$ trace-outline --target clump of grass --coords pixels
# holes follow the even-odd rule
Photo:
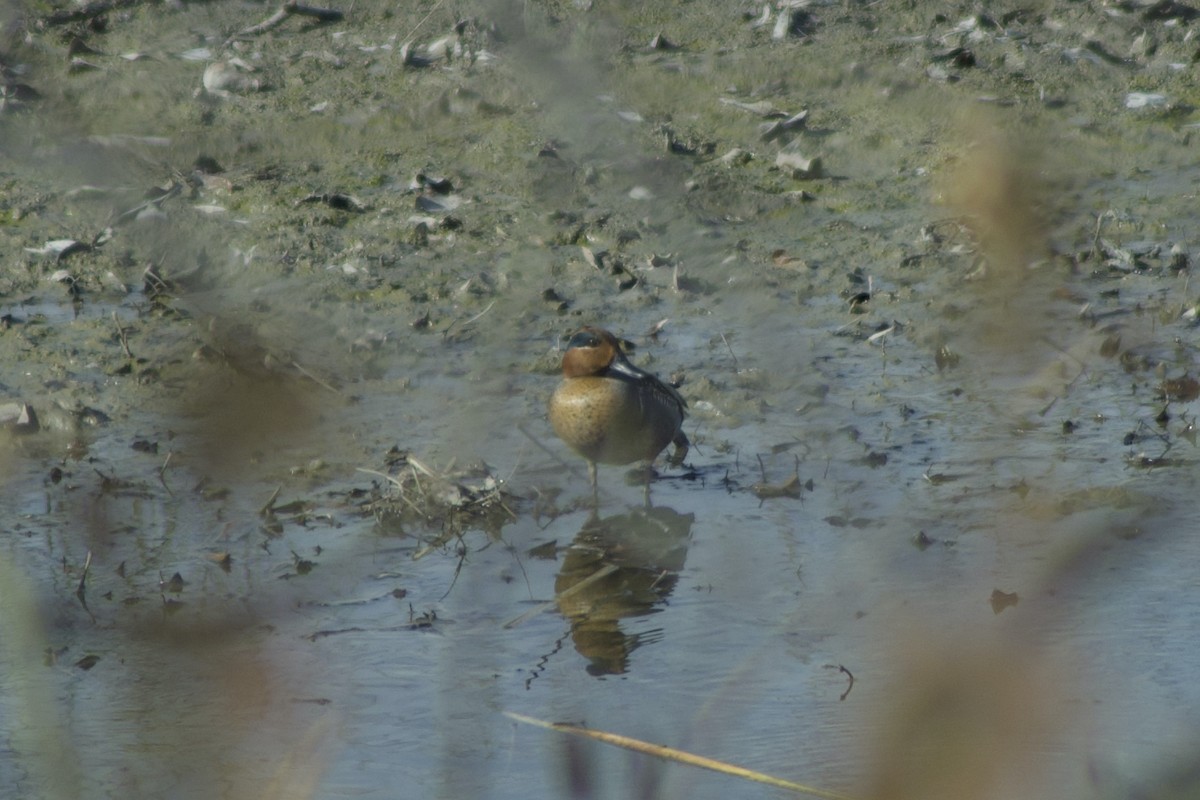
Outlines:
[[[465,530],[474,528],[497,534],[503,525],[518,518],[512,507],[521,499],[507,491],[504,480],[496,476],[485,463],[457,469],[453,462],[439,469],[408,453],[395,453],[391,464],[397,470],[391,474],[369,469],[359,470],[382,478],[387,482],[372,490],[363,508],[377,519],[382,526],[404,532],[412,525],[441,532],[428,545],[436,548],[460,536]]]

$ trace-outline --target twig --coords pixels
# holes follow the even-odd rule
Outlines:
[[[456,534],[459,544],[457,549],[458,559],[451,584],[438,602],[444,601],[448,596],[456,584],[469,552],[460,532]]]
[[[282,24],[290,15],[285,5],[263,21],[248,27],[236,33],[229,40],[246,37],[254,36],[269,31]]]
[[[799,784],[734,765],[676,749],[620,735],[563,723],[553,723],[505,710],[505,715],[514,720],[546,729],[581,736],[646,754],[785,789],[798,793],[831,800],[855,800],[849,795]]]
[[[435,477],[431,471],[418,461],[414,462],[410,457],[408,464],[410,473],[413,480],[413,485],[421,497],[422,501],[425,501],[426,493],[424,488],[421,483],[421,475],[423,474],[429,477]]]
[[[165,480],[165,472],[173,456],[173,451],[169,451],[163,463],[159,469],[158,474],[160,482],[170,495],[174,496],[173,492]]]
[[[411,454],[407,456],[407,463],[415,470],[431,478],[441,479],[445,480],[445,474],[452,468],[453,462],[446,469],[444,474],[439,474]]]
[[[440,7],[443,4],[444,0],[438,0],[424,17],[419,21],[414,26],[401,41],[408,42],[412,37],[429,19]]]
[[[850,692],[854,684],[854,676],[848,669],[841,665],[839,665],[839,671],[846,674],[849,682],[846,690],[843,694],[839,696],[839,701],[844,701]]]
[[[322,387],[336,394],[342,394],[338,389],[318,377],[303,367],[297,362],[293,360],[292,366],[303,375]]]
[[[479,319],[489,312],[494,305],[496,301],[492,301],[488,306],[476,315],[465,321],[462,325],[468,325]]]
[[[403,489],[403,483],[394,477],[383,472],[373,469],[358,467],[356,471],[374,475],[382,478],[390,482],[398,488]]]
[[[1093,253],[1098,255],[1101,253],[1100,244],[1100,238],[1104,221],[1110,211],[1105,212],[1097,215],[1096,225],[1092,240],[1092,249]]]
[[[276,500],[281,492],[282,487],[280,484],[273,492],[265,504],[259,511],[259,516],[267,516],[273,513],[274,504]]]
[[[867,344],[872,344],[895,331],[896,327],[894,324],[869,336],[866,340]]]
[[[493,300],[491,303],[476,315],[462,322],[463,327],[479,319],[491,310],[496,301]],[[457,319],[451,321],[443,333],[443,339],[447,336],[452,328],[458,323]]]
[[[87,609],[87,605],[85,597],[86,589],[86,582],[92,559],[92,552],[89,550],[87,554],[78,585],[76,595],[85,609]]]
[[[518,566],[522,573],[530,598],[533,599],[533,589],[526,569],[521,559],[519,550],[505,542],[502,537],[500,540],[512,554]],[[505,510],[508,510],[505,505]],[[514,520],[517,518],[514,515]]]
[[[274,13],[263,21],[248,27],[234,34],[226,41],[227,45],[236,39],[254,36],[267,32],[279,26],[292,15],[313,17],[320,22],[332,22],[341,21],[344,17],[343,12],[335,9],[329,9],[303,5],[296,2],[286,2]]]
[[[112,318],[118,334],[119,340],[126,356],[132,361],[134,358],[129,346],[126,333],[124,328],[120,322],[116,311],[112,311]]]
[[[845,691],[839,697],[839,701],[844,701],[848,696],[854,684],[855,680],[853,674],[843,665],[826,664],[824,668],[838,671],[846,675],[848,679],[848,685]]]
[[[96,2],[91,2],[70,10],[57,11],[46,16],[43,21],[45,26],[52,27],[90,19],[115,10],[139,5],[149,0],[100,0]]]
[[[112,225],[116,226],[135,218],[144,210],[151,207],[161,207],[162,203],[181,194],[183,186],[180,182],[173,180],[171,187],[162,194],[145,201],[121,213],[113,220]]]
[[[388,481],[396,487],[400,500],[408,506],[419,516],[424,519],[429,519],[428,513],[417,506],[405,496],[404,485],[399,479],[385,473],[373,469],[358,467],[356,471],[378,476]]]
[[[735,373],[739,371],[738,360],[731,346],[727,340],[725,335],[721,332],[721,338],[730,354],[733,360],[735,369]]]

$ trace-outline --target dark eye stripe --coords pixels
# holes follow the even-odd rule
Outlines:
[[[592,333],[585,331],[579,331],[572,336],[568,343],[568,348],[596,347],[600,344],[600,340],[598,336]]]

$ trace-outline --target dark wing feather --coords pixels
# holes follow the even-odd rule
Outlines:
[[[635,366],[622,356],[618,356],[609,366],[607,371],[609,375],[634,382],[640,386],[650,389],[665,401],[672,401],[678,405],[681,415],[686,413],[687,403],[677,390],[654,375]]]

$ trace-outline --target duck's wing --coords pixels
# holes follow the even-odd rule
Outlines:
[[[687,407],[687,403],[677,390],[654,375],[637,367],[626,359],[618,357],[608,367],[609,374],[634,383],[641,387],[649,390],[666,402],[672,402],[678,405],[681,415]]]

